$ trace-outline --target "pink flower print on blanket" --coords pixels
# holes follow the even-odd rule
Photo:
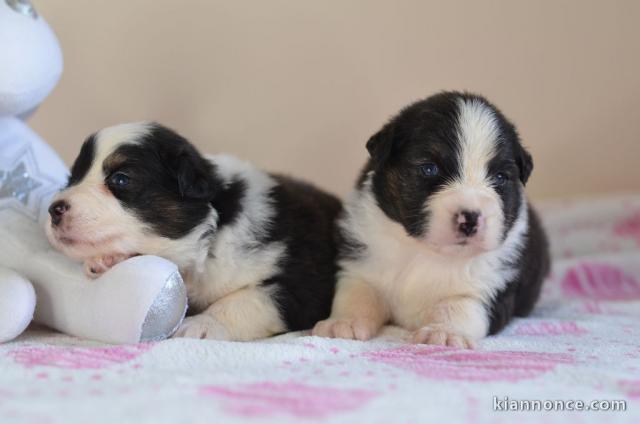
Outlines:
[[[581,335],[587,333],[587,331],[579,326],[573,321],[561,322],[549,322],[543,321],[541,322],[524,322],[517,326],[513,333],[513,334],[521,336],[548,336],[571,335]]]
[[[585,262],[571,268],[567,271],[561,281],[562,291],[566,296],[584,298],[606,300],[627,300],[640,298],[640,283],[633,277],[625,273],[618,267],[603,263]]]
[[[640,211],[638,211],[615,224],[613,230],[616,235],[621,237],[632,238],[640,245]]]
[[[8,354],[18,363],[29,368],[39,366],[45,366],[68,369],[100,369],[108,367],[112,365],[125,363],[133,360],[150,349],[152,345],[151,343],[135,345],[99,348],[57,347],[58,346],[42,347],[25,347],[12,350]]]
[[[243,384],[230,387],[209,385],[201,387],[200,394],[204,396],[217,398],[221,401],[224,409],[230,413],[247,417],[256,416],[267,416],[286,415],[301,418],[323,418],[334,414],[358,409],[378,395],[374,392],[368,390],[350,389],[341,389],[330,387],[319,387],[293,382],[276,383],[271,381],[249,384]]]
[[[617,383],[623,391],[630,398],[636,400],[640,400],[640,380],[621,380]]]
[[[490,382],[495,381],[503,381],[514,382],[537,377],[554,369],[557,365],[573,363],[573,357],[563,353],[549,353],[506,351],[493,351],[459,350],[439,346],[417,345],[408,345],[403,347],[363,354],[373,361],[385,363],[404,370],[410,371],[425,378],[437,380],[458,380]]]

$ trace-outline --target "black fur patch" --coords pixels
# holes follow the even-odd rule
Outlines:
[[[516,128],[502,113],[498,108],[486,100],[481,100],[491,109],[496,119],[499,135],[495,157],[489,162],[488,171],[491,176],[501,173],[507,177],[506,182],[501,186],[496,186],[495,190],[502,200],[504,217],[505,216],[503,238],[505,238],[512,227],[520,211],[522,201],[520,183],[526,183],[533,168],[532,158],[522,146]]]
[[[442,93],[411,105],[404,109],[368,141],[367,147],[372,158],[364,170],[373,170],[372,189],[378,205],[389,218],[403,225],[408,234],[415,237],[423,236],[428,226],[428,216],[424,212],[424,204],[431,195],[439,191],[448,180],[456,177],[459,171],[456,153],[458,148],[456,125],[458,116],[457,93]],[[424,178],[419,165],[432,162],[437,163],[440,169],[440,175],[435,178]]]
[[[211,211],[211,204],[219,193],[223,183],[216,176],[214,166],[200,155],[198,151],[183,137],[169,129],[155,124],[149,133],[133,143],[120,145],[103,163],[103,170],[107,187],[124,207],[150,226],[156,234],[173,239],[182,238],[204,221]],[[129,177],[129,183],[123,187],[115,186],[110,180],[110,176],[116,173],[123,173]]]
[[[514,268],[518,270],[517,277],[508,283],[502,291],[498,293],[489,307],[490,311],[490,335],[501,331],[514,315],[522,317],[527,316],[533,308],[539,297],[542,285],[550,270],[550,260],[546,235],[534,210],[529,207],[529,226],[526,236],[526,242],[520,256],[515,264],[504,264],[508,268]]]
[[[526,182],[533,167],[531,157],[521,145],[514,125],[492,104],[481,96],[456,92],[443,92],[413,104],[405,108],[368,141],[367,145],[371,158],[360,176],[359,186],[365,181],[368,173],[373,171],[372,190],[379,206],[389,218],[403,225],[408,234],[415,237],[424,236],[429,224],[429,214],[424,211],[424,203],[448,182],[459,176],[459,145],[458,134],[459,100],[481,102],[494,113],[500,134],[497,153],[488,166],[491,174],[503,173],[508,176],[507,182],[496,190],[503,200],[505,217],[505,236],[513,224],[520,208],[520,196],[519,181]],[[438,177],[425,177],[419,167],[427,163],[436,163],[440,171]]]
[[[277,241],[285,243],[286,251],[280,263],[280,273],[264,282],[265,285],[277,285],[276,296],[281,315],[290,330],[294,331],[312,328],[318,321],[329,317],[335,286],[337,268],[336,261],[337,251],[336,238],[336,219],[342,208],[341,203],[337,198],[310,185],[284,176],[273,175],[278,183],[273,189],[270,196],[276,209],[276,216],[269,227],[267,236],[262,242],[267,243]]]
[[[218,214],[218,228],[230,224],[234,222],[241,210],[241,202],[244,197],[247,189],[246,182],[238,178],[234,178],[231,182],[226,184],[215,197],[212,202],[212,205]]]
[[[84,141],[79,154],[72,166],[70,177],[69,176],[67,187],[69,187],[79,183],[86,175],[94,162],[95,156],[95,134],[93,134]]]

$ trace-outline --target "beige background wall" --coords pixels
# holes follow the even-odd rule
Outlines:
[[[515,121],[537,164],[529,191],[535,197],[640,190],[640,1],[535,0],[527,1],[305,1],[301,0],[237,1],[154,0],[72,1],[35,0],[35,4],[58,34],[65,55],[66,67],[61,83],[32,119],[30,124],[59,150],[70,164],[84,137],[98,128],[124,121],[154,119],[180,130],[205,152],[229,152],[248,158],[262,166],[302,176],[342,194],[348,190],[365,158],[364,142],[392,114],[408,102],[442,89],[466,89],[487,95]]]

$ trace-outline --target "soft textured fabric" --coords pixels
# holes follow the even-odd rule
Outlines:
[[[211,423],[234,422],[269,423],[301,422],[372,423],[475,422],[550,422],[640,422],[640,196],[627,196],[590,201],[565,201],[541,208],[552,240],[554,266],[539,303],[530,318],[514,320],[501,334],[485,339],[477,350],[469,351],[404,343],[406,332],[389,326],[380,337],[368,342],[323,339],[301,334],[289,334],[268,340],[246,343],[175,339],[156,343],[115,346],[94,343],[40,329],[29,330],[14,343],[0,345],[0,422],[101,423],[125,422],[173,423],[182,422]],[[494,395],[499,400],[608,400],[626,400],[625,412],[507,412],[494,409]]]
[[[0,116],[8,116],[21,115],[28,112],[34,108],[46,97],[56,84],[62,74],[63,62],[62,54],[57,39],[43,18],[30,12],[31,8],[23,7],[11,7],[7,1],[3,0],[0,3],[0,71]]]
[[[0,304],[0,343],[8,341],[16,337],[24,331],[32,320],[35,307],[35,293],[32,284],[18,274],[11,270],[0,267]]]
[[[9,278],[8,270],[12,270],[33,284],[36,295],[35,320],[40,323],[77,336],[115,343],[129,343],[167,338],[182,320],[186,307],[186,291],[174,264],[162,258],[149,256],[137,257],[121,263],[94,281],[86,277],[81,264],[73,261],[53,249],[45,237],[44,227],[51,196],[66,183],[67,169],[55,152],[20,120],[10,117],[0,117],[0,268],[5,270],[0,276],[0,290],[5,296],[0,303],[9,303],[19,316],[14,319],[20,323],[33,314],[33,303],[25,302],[20,309],[17,304],[22,298],[10,299],[9,295],[21,296],[16,291],[10,291],[9,285],[15,285],[14,278]],[[20,330],[13,320],[1,320],[0,325],[0,340]]]

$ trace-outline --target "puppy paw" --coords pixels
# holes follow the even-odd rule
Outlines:
[[[378,329],[371,321],[364,319],[330,319],[321,321],[316,324],[312,331],[312,335],[317,336],[324,337],[361,340],[363,341],[372,338],[376,333]]]
[[[230,334],[226,327],[214,318],[205,314],[201,314],[185,318],[185,319],[173,337],[201,339],[230,340]]]
[[[112,267],[130,257],[132,255],[118,254],[111,255],[106,255],[90,258],[84,261],[84,270],[87,276],[91,278],[96,278],[98,277]]]
[[[462,349],[474,349],[476,346],[474,340],[450,330],[444,328],[433,326],[426,326],[421,328],[413,333],[412,342],[416,344],[425,344],[447,346]]]
[[[94,279],[98,277],[110,268],[103,262],[101,257],[91,258],[92,259],[85,260],[84,265],[84,271],[86,275],[90,278]]]

